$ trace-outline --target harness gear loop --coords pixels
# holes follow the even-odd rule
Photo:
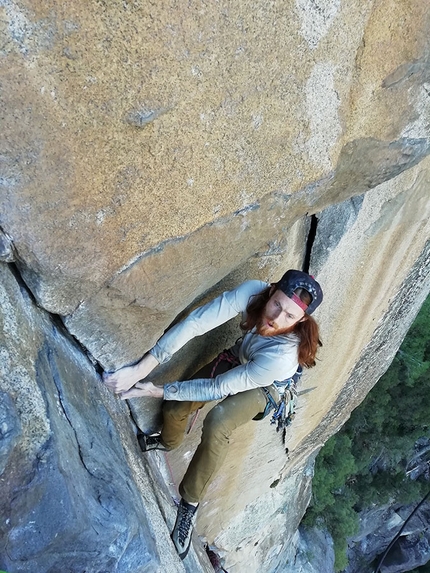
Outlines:
[[[291,423],[295,416],[295,412],[297,404],[297,384],[302,374],[302,368],[300,364],[297,370],[293,377],[282,381],[276,381],[272,384],[277,390],[281,398],[277,403],[266,386],[261,388],[265,395],[266,399],[266,406],[262,415],[253,419],[261,419],[268,415],[273,409],[273,414],[270,423],[276,426],[276,432],[282,431],[282,441],[285,446],[286,429]]]
[[[219,365],[222,361],[226,361],[230,363],[234,366],[236,366],[240,365],[239,357],[234,356],[229,350],[225,350],[219,354],[215,362],[211,372],[210,378],[214,378],[216,370]]]
[[[282,441],[285,446],[286,429],[294,419],[297,402],[297,384],[302,376],[303,368],[299,364],[296,373],[290,378],[280,381],[277,380],[273,382],[273,386],[278,391],[280,398],[278,403],[270,393],[269,387],[261,387],[260,389],[264,392],[266,400],[266,407],[262,413],[254,417],[254,420],[259,420],[264,418],[273,410],[273,414],[270,423],[276,426],[276,432],[282,431]],[[217,368],[222,361],[228,362],[234,367],[240,365],[240,361],[238,357],[234,356],[229,350],[226,349],[220,353],[214,363],[210,377],[214,379]],[[194,418],[191,426],[190,431],[195,422]]]

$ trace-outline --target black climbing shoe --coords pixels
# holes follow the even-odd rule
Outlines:
[[[165,447],[161,441],[160,434],[156,434],[148,435],[138,431],[137,438],[140,447],[143,452],[155,450],[165,451],[169,451],[169,448]]]
[[[171,535],[172,540],[178,553],[180,558],[184,559],[188,553],[191,542],[191,537],[193,529],[193,519],[195,516],[198,506],[194,506],[181,499],[178,509],[175,525]]]

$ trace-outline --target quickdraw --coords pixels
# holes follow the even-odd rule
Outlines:
[[[276,431],[278,432],[282,431],[282,442],[285,446],[286,429],[292,422],[295,416],[295,412],[297,403],[297,391],[295,387],[295,383],[292,383],[284,392],[277,407],[274,412],[271,419],[271,424],[276,425]]]
[[[263,388],[267,401],[265,415],[274,410],[270,423],[276,426],[276,432],[282,432],[282,442],[285,446],[286,433],[286,429],[292,422],[295,416],[297,404],[297,384],[301,377],[303,368],[299,366],[297,371],[292,378],[281,381],[275,381],[273,384],[280,395],[280,399],[277,404],[267,388]]]

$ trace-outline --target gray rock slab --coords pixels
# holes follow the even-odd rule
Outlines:
[[[73,573],[87,571],[103,573],[180,571],[184,570],[168,539],[168,532],[149,486],[136,483],[138,474],[131,468],[129,451],[123,445],[128,442],[131,451],[135,445],[127,407],[108,394],[91,364],[78,346],[42,310],[36,308],[25,289],[4,263],[0,268],[0,287],[2,335],[0,339],[1,368],[0,451],[2,494],[0,500],[0,568],[15,573],[59,571]],[[160,542],[164,543],[167,559],[160,555]]]
[[[357,535],[348,540],[348,554],[349,564],[344,573],[373,573],[376,566],[380,562],[388,547],[403,527],[406,519],[411,515],[417,504],[410,504],[403,506],[386,504],[385,506],[376,506],[365,510],[360,513],[360,529]],[[381,566],[381,573],[402,573],[424,565],[430,560],[430,537],[428,530],[430,503],[424,503],[413,516],[402,531],[400,537],[383,559]]]

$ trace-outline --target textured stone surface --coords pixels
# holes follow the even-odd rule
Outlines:
[[[318,49],[302,35],[303,7],[287,9],[281,0],[269,5],[262,1],[203,5],[198,2],[186,10],[175,3],[153,6],[146,3],[104,4],[41,2],[36,7],[29,0],[7,1],[2,5],[5,42],[3,48],[5,108],[9,110],[4,122],[8,146],[3,156],[6,190],[3,200],[10,214],[4,221],[15,242],[29,282],[41,303],[55,313],[67,314],[130,263],[170,239],[179,239],[210,223],[247,208],[274,191],[291,194],[330,170],[342,145],[340,107],[347,95],[363,30],[371,6],[339,5],[320,29]],[[348,44],[340,53],[335,40],[339,33],[348,36]],[[13,207],[20,197],[26,225]]]
[[[308,501],[311,470],[308,459],[341,424],[385,370],[430,286],[428,277],[429,199],[429,13],[421,0],[348,0],[273,2],[242,0],[238,3],[151,4],[140,2],[105,3],[5,0],[0,5],[3,42],[1,47],[3,131],[0,223],[2,260],[16,259],[16,266],[40,306],[63,317],[68,329],[105,369],[137,360],[175,319],[195,304],[247,278],[277,279],[287,266],[301,267],[307,254],[325,289],[325,304],[318,312],[324,343],[320,364],[304,378],[299,415],[287,437],[291,457],[287,461],[269,423],[250,424],[235,436],[225,467],[206,496],[196,529],[221,548],[235,571],[273,571],[289,558],[295,530]],[[35,327],[41,313],[27,303],[19,317],[1,293],[7,346],[2,347],[3,391],[0,466],[10,476],[8,488],[24,488],[19,515],[31,515],[35,496],[24,475],[43,497],[48,483],[69,508],[84,511],[77,487],[83,488],[102,523],[112,498],[122,501],[111,509],[117,522],[132,524],[117,538],[115,566],[128,567],[135,555],[132,537],[157,530],[153,543],[144,541],[156,569],[197,571],[205,559],[194,552],[182,566],[172,552],[164,520],[171,527],[175,512],[163,484],[152,495],[135,443],[126,406],[99,388],[97,378],[79,345],[66,346],[72,362],[56,361],[61,328],[44,319],[44,328]],[[235,326],[227,326],[214,335],[194,341],[157,375],[161,381],[187,375],[236,337]],[[157,427],[159,403],[135,400],[131,409],[141,428]],[[176,482],[198,439],[198,425],[183,448],[170,457]],[[35,536],[34,551],[46,543],[45,560],[71,548],[50,537]],[[14,521],[9,552],[23,561],[25,546],[14,541],[32,533]],[[311,213],[319,217],[313,253],[305,253]],[[72,540],[99,526],[85,517]],[[108,476],[118,461],[114,498]],[[363,195],[361,207],[352,213],[353,202],[332,206]],[[97,502],[96,487],[106,494],[109,501]],[[90,551],[93,538],[88,533],[83,551]],[[50,498],[49,513],[57,510]]]
[[[168,241],[139,259],[112,279],[108,285],[80,305],[78,309],[65,319],[68,329],[78,338],[105,369],[113,369],[136,360],[151,347],[182,310],[232,269],[236,268],[264,245],[282,241],[282,237],[299,218],[309,212],[316,212],[332,203],[365,191],[395,177],[404,170],[411,168],[430,152],[430,140],[400,140],[390,144],[372,139],[364,139],[345,146],[340,155],[340,164],[332,176],[291,196],[280,193],[269,194],[251,207],[230,217],[205,226],[186,237]],[[234,248],[230,248],[228,237],[232,237]],[[342,219],[341,229],[346,225]]]
[[[408,0],[399,7],[395,0],[317,3],[298,0],[295,5],[245,1],[235,4],[194,5],[185,11],[175,4],[154,7],[144,3],[104,4],[41,2],[35,7],[29,0],[7,1],[1,6],[5,40],[2,50],[5,148],[3,155],[1,224],[12,239],[21,272],[42,307],[68,317],[68,326],[103,366],[111,368],[137,359],[188,304],[286,231],[300,217],[362,193],[417,163],[428,151],[428,105],[425,93],[428,77],[428,24],[422,2]]]
[[[357,225],[351,231],[351,249],[341,257],[339,251],[328,259],[326,269],[331,265],[332,282],[342,275],[344,283],[337,290],[332,287],[336,301],[336,318],[322,317],[325,347],[317,375],[329,385],[314,405],[305,395],[304,399],[312,411],[307,413],[315,419],[316,429],[309,434],[299,448],[306,452],[311,444],[322,442],[346,420],[345,415],[358,405],[387,368],[430,289],[428,230],[423,235],[422,253],[412,253],[416,230],[407,215],[409,209],[402,205],[403,213],[395,201],[389,201],[379,212],[376,221],[372,222],[364,203],[360,215],[363,221],[367,218],[367,231]],[[394,236],[389,232],[388,217],[388,208],[391,212],[391,216],[399,222],[398,231],[410,240],[409,244],[402,243],[399,236]],[[396,271],[408,256],[418,258],[408,273]],[[368,248],[373,258],[363,248],[363,242],[353,242],[354,237],[363,232],[369,241]],[[411,192],[410,216],[414,217],[421,212],[422,203],[416,210],[415,198]],[[425,198],[427,193],[427,184],[421,188]],[[336,375],[332,376],[333,364],[336,364]],[[351,272],[357,281],[348,280]],[[325,312],[329,312],[330,304],[325,304]],[[385,273],[379,272],[382,264]],[[421,223],[428,227],[428,220]],[[401,204],[405,196],[399,198]],[[422,226],[416,221],[417,228]]]
[[[404,524],[405,520],[410,516],[416,505],[400,506],[393,506],[388,505],[378,508],[369,509],[360,514],[360,532],[349,541],[348,556],[350,561],[345,573],[372,573],[375,568],[375,558],[377,564],[387,548]],[[424,565],[430,560],[430,536],[428,532],[428,526],[430,515],[430,504],[424,503],[410,520],[402,532],[401,536],[393,547],[387,554],[381,567],[381,573],[402,573]]]
[[[336,247],[339,242],[355,221],[364,199],[364,194],[341,203],[329,207],[320,213],[316,215],[318,229],[312,247],[310,262],[313,272],[318,275],[329,255]]]
[[[351,220],[351,201],[317,215],[324,224],[318,225],[310,265],[320,268],[319,277],[325,289],[325,302],[318,311],[324,345],[318,367],[305,374],[299,404],[299,412],[286,437],[291,459],[286,460],[276,434],[267,420],[259,423],[251,422],[235,433],[225,465],[206,495],[198,521],[198,531],[226,553],[226,568],[233,565],[239,571],[250,570],[248,555],[252,555],[254,571],[273,571],[278,558],[294,562],[294,552],[286,541],[277,556],[275,548],[270,560],[256,549],[261,542],[261,532],[278,547],[277,534],[282,535],[293,544],[297,541],[293,535],[308,504],[307,494],[296,496],[297,482],[293,488],[290,476],[303,473],[304,462],[346,419],[353,408],[358,405],[388,366],[430,288],[428,249],[430,203],[428,199],[428,171],[430,162],[427,158],[421,164],[367,193]],[[219,350],[233,342],[238,334],[237,323],[190,342],[175,358],[174,362],[164,366],[154,378],[161,382],[188,376]],[[277,256],[278,269],[300,265],[304,255],[300,242],[309,225],[304,221],[287,235],[288,248],[280,248]],[[168,455],[175,483],[179,482],[199,438],[204,409],[193,429],[180,449]],[[159,422],[157,401],[134,400],[132,408],[137,421],[143,429],[157,429]],[[291,506],[281,527],[271,509],[277,492]],[[270,266],[258,269],[263,258],[255,257],[252,264],[243,267],[248,276],[270,277]],[[238,283],[242,277],[238,274],[219,284],[211,295]],[[337,239],[335,249],[320,250],[319,245],[331,244],[331,234]],[[259,525],[253,529],[249,514],[258,516]]]
[[[284,569],[280,569],[279,572],[288,573],[334,573],[334,562],[335,558],[332,538],[326,531],[322,531],[315,528],[303,530],[301,527],[297,533],[294,545],[298,548],[293,558],[287,564]],[[365,573],[363,571],[357,572],[358,573]]]
[[[35,571],[100,572],[184,571],[169,541],[166,528],[136,446],[131,426],[127,419],[127,408],[110,396],[101,384],[91,365],[77,346],[68,340],[43,311],[38,310],[7,267],[0,264],[0,286],[2,335],[0,339],[0,447],[0,465],[2,489],[0,504],[0,568],[14,573]]]
[[[5,262],[13,262],[14,260],[13,250],[12,243],[11,239],[4,233],[0,229],[0,261]]]

